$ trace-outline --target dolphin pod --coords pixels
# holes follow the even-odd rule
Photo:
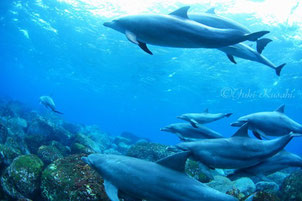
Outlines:
[[[257,165],[246,168],[241,169],[237,169],[233,174],[227,176],[232,180],[239,177],[244,177],[248,176],[249,177],[254,176],[258,177],[263,180],[269,180],[265,177],[268,175],[286,168],[291,167],[298,167],[302,168],[302,158],[299,156],[295,154],[283,150],[278,153],[272,157],[265,160],[258,164]]]
[[[223,136],[217,132],[213,130],[203,126],[199,125],[198,128],[195,128],[190,125],[192,124],[186,123],[174,123],[160,129],[162,131],[171,132],[169,133],[174,133],[183,141],[194,141],[203,139],[222,138],[223,138]]]
[[[285,105],[281,105],[277,110],[269,112],[260,112],[247,115],[239,118],[237,122],[232,123],[231,126],[239,127],[248,122],[249,128],[249,129],[253,131],[254,135],[261,140],[261,136],[279,136],[288,135],[290,132],[302,134],[302,125],[296,122],[283,113],[285,112],[284,111]]]
[[[229,117],[233,114],[231,113],[209,113],[208,109],[207,108],[204,112],[200,113],[189,113],[183,114],[179,116],[176,117],[178,118],[189,122],[193,127],[198,128],[198,124],[202,124],[209,123],[215,121],[216,121],[225,117]]]
[[[54,112],[59,114],[63,114],[63,113],[56,110],[56,108],[55,104],[53,100],[50,96],[41,96],[40,99],[40,103],[44,105],[47,109],[49,109]]]
[[[154,14],[144,15],[131,15],[119,18],[110,22],[105,22],[103,26],[109,27],[126,35],[129,41],[137,45],[142,49],[149,54],[153,54],[148,48],[146,44],[150,44],[160,46],[184,48],[218,48],[236,44],[248,40],[255,41],[269,32],[270,31],[263,31],[252,33],[246,33],[240,30],[232,29],[220,29],[207,26],[189,19],[187,13],[189,6],[185,6],[167,15]]]
[[[192,155],[192,158],[206,165],[210,168],[235,169],[244,168],[252,166],[257,164],[266,159],[271,157],[276,154],[284,148],[290,141],[296,135],[292,133],[276,139],[264,141],[261,141],[257,139],[250,138],[248,135],[248,123],[245,123],[231,138],[213,139],[207,139],[195,142],[184,142],[172,147],[171,146],[172,150],[190,151]]]
[[[111,201],[119,201],[118,195],[118,191],[122,191],[132,198],[142,200],[142,199],[158,201],[237,201],[237,199],[232,196],[222,193],[188,176],[184,173],[185,163],[189,153],[187,152],[182,152],[163,159],[157,162],[152,162],[125,156],[117,155],[91,154],[87,157],[83,157],[82,160],[97,171],[103,178],[105,190]]]

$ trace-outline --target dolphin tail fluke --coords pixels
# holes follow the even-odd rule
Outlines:
[[[256,44],[257,42],[257,51],[260,55],[261,54],[265,47],[271,42],[272,42],[272,40],[267,38],[265,38],[257,40]]]
[[[276,73],[279,77],[281,72],[281,71],[286,64],[286,63],[283,64],[275,68]]]
[[[291,132],[291,134],[290,132],[291,137],[302,137],[302,134],[296,133]]]
[[[228,118],[229,117],[234,113],[227,113],[224,115]]]
[[[55,110],[52,111],[58,114],[64,114],[62,112]]]
[[[253,33],[252,33],[245,36],[246,38],[246,40],[252,41],[256,41],[261,37],[269,33],[269,31],[261,31]]]

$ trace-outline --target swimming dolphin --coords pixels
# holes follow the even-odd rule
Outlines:
[[[220,16],[215,13],[215,10],[216,9],[212,8],[207,11],[208,12],[196,14],[189,14],[189,19],[196,21],[207,26],[222,29],[233,29],[241,31],[246,34],[250,34],[251,32],[248,28],[237,22],[229,18]],[[263,50],[272,40],[267,38],[262,38],[264,39],[257,40],[257,52],[261,54]]]
[[[226,54],[230,61],[236,64],[237,63],[234,58],[234,56],[237,57],[257,62],[266,65],[275,70],[277,75],[280,76],[281,69],[287,64],[283,64],[279,66],[274,65],[273,63],[261,54],[264,48],[268,43],[273,40],[267,39],[261,39],[257,41],[257,51],[247,45],[240,43],[234,45],[222,47],[217,49]],[[245,33],[252,33],[248,29],[236,22],[230,19],[226,18],[216,15],[205,13],[201,14],[190,14],[189,17],[190,19],[202,24],[212,27],[217,28],[230,28],[243,31]]]
[[[42,104],[47,108],[51,110],[56,113],[60,114],[64,114],[63,113],[56,110],[56,108],[55,104],[53,100],[50,96],[41,96],[40,99],[40,103]]]
[[[236,170],[233,174],[227,176],[233,180],[238,178],[239,177],[250,177],[255,176],[263,180],[268,180],[266,176],[286,168],[291,167],[298,167],[302,168],[302,158],[299,156],[295,154],[283,150],[278,153],[272,157],[265,160],[258,164],[257,165],[246,168]]]
[[[198,128],[196,128],[192,127],[189,123],[173,123],[175,124],[171,124],[160,129],[162,131],[171,132],[169,133],[174,133],[183,141],[194,141],[202,139],[208,139],[219,138],[223,138],[223,136],[217,132],[209,128],[199,125]]]
[[[291,134],[275,139],[266,141],[262,141],[254,138],[249,138],[248,133],[248,126],[246,122],[231,138],[213,139],[207,139],[199,141],[193,142],[184,142],[171,147],[171,150],[190,151],[192,155],[192,158],[206,165],[210,168],[232,169],[236,169],[249,167],[255,165],[268,158],[271,157],[283,149],[290,141],[296,135],[291,133]]]
[[[289,134],[290,132],[302,134],[302,125],[296,122],[284,114],[284,111],[285,105],[281,105],[277,110],[270,112],[260,112],[247,115],[239,118],[237,122],[232,123],[231,126],[239,127],[248,122],[249,128],[249,129],[253,131],[254,135],[261,140],[261,136],[281,136]]]
[[[183,114],[179,116],[176,117],[183,120],[190,122],[193,127],[198,128],[198,126],[196,125],[201,124],[209,123],[215,121],[216,121],[225,117],[229,117],[233,114],[231,113],[209,113],[207,108],[203,113],[189,113]]]
[[[109,27],[126,35],[129,41],[137,45],[142,49],[149,54],[153,54],[146,45],[147,44],[170,47],[187,48],[218,48],[238,43],[246,40],[255,41],[259,38],[270,32],[268,31],[262,31],[250,34],[246,34],[241,31],[232,29],[219,29],[210,27],[199,23],[189,19],[187,13],[189,6],[185,6],[167,15],[157,15],[153,14],[147,15],[131,15],[114,20],[111,22],[105,22],[103,26]]]
[[[184,173],[185,163],[188,156],[188,152],[182,152],[163,159],[157,162],[152,162],[130,157],[119,155],[91,154],[87,157],[82,157],[83,161],[93,168],[103,177],[104,181],[105,190],[111,201],[119,201],[118,195],[118,191],[121,191],[126,194],[135,199],[140,200],[144,199],[152,201],[209,201],[237,201],[237,199],[229,195],[220,192],[207,186],[204,184],[188,176]]]

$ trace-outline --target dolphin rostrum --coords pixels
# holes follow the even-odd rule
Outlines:
[[[261,178],[259,179],[268,180],[266,176],[286,168],[291,167],[298,167],[302,168],[302,158],[299,156],[295,154],[283,150],[278,153],[272,157],[265,160],[258,164],[257,165],[246,168],[236,170],[233,174],[227,176],[233,180],[239,177],[250,177],[255,176]]]
[[[202,124],[209,123],[215,121],[216,121],[225,117],[228,117],[232,115],[232,113],[209,113],[208,109],[207,108],[204,112],[200,113],[189,113],[183,114],[179,116],[176,117],[178,118],[187,121],[194,127],[197,128],[198,126],[198,124]]]
[[[64,114],[63,113],[56,110],[56,108],[55,104],[53,100],[50,96],[41,96],[40,99],[40,103],[42,104],[47,108],[51,110],[56,113],[60,114]]]
[[[184,142],[170,148],[173,150],[190,151],[192,155],[192,158],[206,165],[210,168],[233,169],[244,168],[249,167],[255,165],[268,158],[276,154],[284,148],[296,134],[291,134],[275,139],[271,140],[263,141],[253,138],[249,138],[248,133],[248,125],[244,124],[231,138],[213,139],[207,139],[199,141],[193,142]]]
[[[261,39],[257,41],[257,51],[247,45],[240,43],[234,45],[222,47],[217,49],[226,54],[230,61],[236,64],[237,63],[234,58],[234,56],[237,57],[257,62],[266,65],[275,70],[277,75],[280,76],[280,73],[285,64],[278,66],[275,65],[269,60],[261,54],[264,48],[272,40],[264,38],[266,39]],[[200,14],[190,14],[189,17],[190,19],[202,24],[212,27],[217,28],[230,28],[242,31],[246,33],[251,33],[249,30],[240,24],[230,19],[216,15],[205,13]]]
[[[259,38],[270,32],[268,31],[263,31],[247,34],[239,30],[229,29],[219,29],[210,27],[199,23],[189,19],[187,13],[189,6],[185,6],[167,15],[154,14],[144,15],[131,15],[114,20],[111,22],[105,22],[103,26],[109,27],[126,35],[129,41],[137,45],[142,49],[149,54],[153,53],[148,49],[147,44],[170,47],[187,48],[218,48],[234,44],[248,40],[255,41]]]
[[[157,162],[152,162],[130,157],[119,155],[91,154],[87,157],[82,157],[83,161],[93,168],[103,177],[104,181],[105,190],[111,201],[119,201],[118,195],[118,191],[120,191],[135,199],[140,200],[144,199],[152,201],[209,201],[237,201],[237,199],[229,195],[220,192],[207,186],[204,184],[188,176],[184,173],[185,163],[188,156],[188,152],[181,152],[163,159]]]
[[[285,112],[284,111],[285,105],[281,105],[277,110],[269,112],[260,112],[247,115],[239,118],[237,122],[232,123],[231,126],[239,127],[248,122],[249,128],[249,129],[253,131],[254,135],[261,140],[261,136],[281,136],[289,134],[290,132],[302,134],[302,125],[296,122],[283,113]]]
[[[199,125],[198,128],[195,128],[190,125],[192,124],[186,123],[173,123],[175,124],[171,124],[160,129],[162,131],[164,131],[176,134],[182,141],[194,141],[202,139],[208,139],[219,138],[223,138],[223,136],[217,132],[209,128]]]

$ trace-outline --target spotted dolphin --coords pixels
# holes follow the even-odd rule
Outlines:
[[[291,134],[275,139],[271,140],[263,141],[253,138],[249,138],[248,133],[248,126],[246,122],[231,138],[213,139],[207,139],[199,141],[193,142],[184,142],[171,147],[170,149],[173,150],[190,151],[192,155],[192,158],[206,165],[210,168],[233,169],[246,168],[257,164],[266,159],[271,157],[276,154],[284,148],[296,134]]]
[[[55,104],[53,100],[50,96],[41,96],[40,99],[40,103],[44,105],[47,109],[49,109],[54,112],[59,114],[63,114],[63,113],[56,110],[56,108]]]
[[[248,122],[249,128],[249,129],[253,131],[254,135],[261,140],[261,136],[279,136],[288,135],[290,132],[302,134],[302,125],[293,120],[286,115],[285,116],[284,111],[285,105],[281,105],[279,108],[274,111],[268,112],[263,112],[253,113],[239,118],[237,122],[232,123],[231,126],[239,127]]]
[[[222,47],[217,49],[226,54],[230,61],[236,64],[237,63],[234,58],[234,56],[237,57],[248,60],[257,62],[266,65],[275,70],[276,73],[279,77],[281,71],[286,64],[285,63],[279,66],[277,66],[271,62],[271,61],[261,54],[264,48],[272,40],[264,38],[266,39],[261,39],[257,41],[257,51],[247,45],[240,43],[234,45]],[[240,30],[246,33],[250,33],[250,31],[246,28],[240,24],[230,19],[216,15],[205,13],[200,14],[190,14],[189,17],[190,19],[202,24],[212,27],[217,28],[231,28],[235,29]]]
[[[231,113],[209,113],[208,109],[207,108],[204,112],[200,113],[189,113],[183,114],[179,116],[176,117],[178,118],[187,121],[194,127],[197,128],[198,126],[198,124],[202,124],[209,123],[215,121],[216,121],[225,117],[229,117],[233,114]]]
[[[189,19],[187,13],[189,6],[185,6],[167,15],[154,14],[144,15],[131,15],[119,18],[110,22],[105,22],[104,26],[111,28],[126,35],[129,41],[137,45],[142,49],[149,54],[153,54],[148,48],[146,44],[161,46],[183,48],[218,48],[234,44],[248,40],[255,41],[259,38],[270,32],[268,31],[263,31],[247,34],[239,30],[229,29],[219,29],[210,27],[199,23]]]
[[[134,199],[138,200],[167,201],[209,201],[237,201],[237,199],[229,195],[220,192],[207,186],[204,184],[188,176],[184,173],[185,163],[188,156],[188,152],[182,152],[163,159],[157,162],[152,162],[130,157],[119,155],[91,154],[87,157],[83,157],[82,160],[97,171],[103,178],[106,192],[111,201],[119,201],[118,195],[118,191],[125,193]]]
[[[186,123],[173,123],[175,124],[171,124],[160,129],[162,131],[173,133],[177,135],[182,141],[194,141],[204,139],[223,138],[223,136],[217,132],[209,128],[199,125],[198,128],[195,128],[190,125],[192,124]]]
[[[282,151],[272,157],[265,160],[258,164],[257,165],[246,168],[236,170],[233,174],[227,176],[233,180],[238,178],[239,177],[250,177],[255,176],[263,180],[268,180],[266,176],[286,168],[291,167],[297,167],[302,168],[302,158],[299,156],[284,150]]]

